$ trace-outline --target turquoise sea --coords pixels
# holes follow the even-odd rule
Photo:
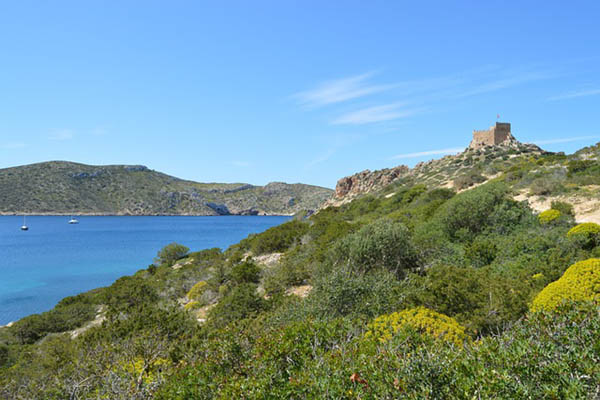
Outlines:
[[[193,251],[215,247],[224,249],[244,238],[251,233],[257,233],[287,221],[290,217],[274,216],[221,216],[215,217],[161,216],[78,216],[80,224],[68,225],[69,216],[29,216],[26,221],[30,231],[20,231],[23,217],[11,216],[0,216],[0,326],[31,314],[49,310],[62,298],[102,286],[108,285],[121,276],[130,274],[149,265],[162,247],[170,242],[177,242],[185,245]]]

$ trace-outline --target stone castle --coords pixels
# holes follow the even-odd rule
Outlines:
[[[511,133],[511,123],[506,123],[498,122],[487,130],[473,130],[473,138],[468,148],[477,149],[487,146],[493,146],[513,140],[513,137]]]

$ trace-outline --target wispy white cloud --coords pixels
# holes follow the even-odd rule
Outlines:
[[[49,137],[51,140],[62,141],[71,139],[74,137],[74,133],[72,130],[66,129],[62,129],[64,130],[59,130],[52,133]]]
[[[91,130],[91,134],[95,136],[103,136],[107,134],[108,134],[108,130],[104,128],[100,127],[98,127]]]
[[[585,90],[573,91],[569,92],[559,95],[550,97],[546,100],[550,101],[554,101],[563,100],[581,97],[600,95],[600,89],[583,89]]]
[[[402,108],[406,105],[403,103],[392,103],[383,105],[365,108],[342,115],[330,123],[334,125],[348,124],[353,125],[358,125],[393,120],[410,116],[423,111],[423,108]]]
[[[464,148],[450,148],[434,150],[420,152],[400,154],[394,156],[390,159],[399,159],[414,158],[432,155],[442,155],[453,154],[461,152],[466,149]]]
[[[26,145],[24,142],[7,142],[0,145],[0,148],[8,150],[15,149],[23,148],[27,146]]]
[[[541,70],[539,71],[508,71],[500,74],[504,74],[503,78],[476,83],[470,88],[462,89],[458,92],[456,97],[467,97],[505,89],[511,87],[531,82],[553,78],[557,75],[550,71]]]
[[[231,162],[231,164],[237,167],[247,167],[251,166],[251,163],[243,161],[235,160]]]
[[[337,149],[330,149],[325,153],[314,159],[308,162],[305,166],[306,170],[307,169],[311,168],[328,160],[335,154],[336,150]]]
[[[539,140],[535,140],[529,141],[532,143],[539,145],[548,144],[565,143],[579,141],[587,140],[596,139],[600,138],[600,135],[594,135],[592,136],[583,136],[575,137],[561,138],[549,139]]]
[[[372,72],[346,78],[325,82],[310,90],[297,93],[292,97],[297,99],[300,104],[308,106],[315,107],[338,103],[385,91],[394,87],[396,85],[377,85],[367,82],[375,74]]]

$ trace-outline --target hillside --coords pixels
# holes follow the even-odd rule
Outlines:
[[[0,169],[0,214],[83,214],[106,215],[270,215],[278,214],[291,215],[302,210],[315,210],[333,194],[330,189],[310,185],[273,182],[265,186],[256,186],[240,183],[225,184],[215,183],[199,183],[180,179],[140,166],[114,165],[106,166],[93,166],[69,162],[53,161],[10,168]]]
[[[418,163],[413,169],[404,166],[374,171],[367,170],[339,180],[336,186],[335,195],[322,206],[325,208],[331,206],[339,206],[364,195],[392,196],[397,189],[408,185],[423,184],[431,188],[439,187],[446,188],[459,192],[472,188],[492,180],[500,180],[507,184],[514,199],[520,201],[527,201],[529,205],[536,213],[548,209],[553,201],[569,202],[574,208],[574,214],[577,221],[600,223],[600,177],[595,173],[600,155],[600,144],[584,148],[570,155],[547,152],[532,144],[523,144],[512,138],[511,142],[476,149],[468,148],[456,155],[446,156],[440,159]]]
[[[470,398],[595,399],[600,392],[600,224],[577,222],[577,206],[564,199],[596,201],[600,175],[600,145],[587,147],[571,155],[547,153],[534,146],[515,144],[484,147],[409,168],[405,167],[362,173],[339,181],[336,200],[308,218],[299,218],[247,238],[225,250],[211,249],[193,252],[174,243],[159,251],[156,263],[108,286],[62,300],[52,311],[24,318],[0,331],[0,398],[222,399],[313,399]],[[529,205],[542,197],[549,205],[541,214]]]

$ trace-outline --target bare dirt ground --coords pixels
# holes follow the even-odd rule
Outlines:
[[[538,212],[550,209],[552,201],[562,201],[572,204],[574,208],[575,218],[577,222],[589,222],[600,223],[600,186],[596,185],[590,185],[582,188],[581,193],[555,196],[543,196],[529,195],[527,190],[521,191],[514,199],[518,201],[527,201],[532,209]]]

